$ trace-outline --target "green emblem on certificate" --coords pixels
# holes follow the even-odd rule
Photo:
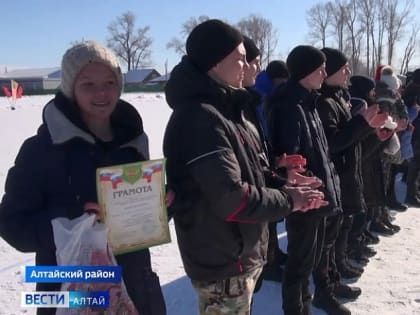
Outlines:
[[[142,174],[141,166],[137,165],[133,165],[131,166],[127,166],[123,167],[123,174],[122,176],[125,181],[131,184],[133,184],[139,180],[141,178]]]

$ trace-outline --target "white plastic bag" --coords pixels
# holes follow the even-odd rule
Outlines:
[[[52,220],[57,262],[58,266],[73,265],[93,266],[98,265],[104,266],[109,265],[117,265],[116,261],[108,244],[107,235],[107,229],[104,224],[95,222],[96,218],[95,215],[85,214],[75,219],[57,218]],[[55,315],[113,315],[117,314],[126,315],[139,315],[125,288],[123,281],[120,283],[63,283],[61,287],[61,291],[108,291],[110,298],[109,307],[105,309],[93,308],[76,308],[72,309],[58,308]]]

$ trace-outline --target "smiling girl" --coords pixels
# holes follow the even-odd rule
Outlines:
[[[9,171],[5,186],[5,194],[0,205],[0,235],[12,246],[21,252],[36,252],[36,265],[57,265],[51,219],[58,217],[76,218],[82,215],[85,209],[91,209],[87,205],[97,203],[96,179],[96,169],[105,166],[135,162],[149,159],[148,140],[143,128],[141,117],[133,106],[120,99],[123,85],[123,77],[116,56],[107,48],[93,41],[86,41],[70,48],[64,55],[62,61],[62,80],[60,89],[53,99],[45,107],[43,113],[43,122],[36,135],[26,140],[23,144],[15,160],[15,164]],[[140,314],[159,315],[166,314],[165,304],[157,275],[152,271],[149,250],[146,249],[116,256],[117,263],[122,267],[122,273],[129,296]],[[37,283],[37,291],[60,291],[60,283]],[[38,309],[37,314],[47,315],[56,313],[54,308]]]

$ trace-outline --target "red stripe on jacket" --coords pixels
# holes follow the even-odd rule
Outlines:
[[[249,223],[257,223],[257,221],[253,220],[239,219],[235,217],[247,206],[249,200],[250,194],[250,189],[249,185],[245,195],[242,200],[238,208],[231,214],[226,218],[226,221],[229,222]]]

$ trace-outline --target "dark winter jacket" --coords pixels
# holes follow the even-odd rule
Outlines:
[[[380,156],[385,144],[379,140],[376,134],[370,134],[367,138],[362,141],[362,170],[364,189],[364,197],[367,208],[372,208],[385,206],[386,202],[385,197],[385,184],[384,179],[383,164]]]
[[[420,155],[420,116],[419,114],[413,122],[414,130],[412,140],[412,142],[414,153],[416,156]]]
[[[126,102],[120,101],[111,117],[111,123],[114,134],[114,141],[104,143],[89,132],[81,119],[75,104],[71,103],[60,93],[44,107],[43,122],[37,134],[24,142],[15,160],[15,164],[9,171],[5,186],[5,194],[0,206],[0,235],[11,245],[21,252],[36,252],[36,265],[57,265],[51,219],[59,217],[75,218],[83,214],[83,207],[86,202],[97,202],[96,179],[96,168],[101,167],[139,161],[148,159],[148,140],[143,130],[141,118],[135,108]],[[118,264],[122,266],[124,280],[130,296],[141,314],[165,314],[165,308],[158,280],[151,268],[150,255],[148,249],[116,256]],[[37,290],[45,290],[60,291],[60,284],[37,284]],[[37,314],[50,314],[48,310]]]
[[[167,160],[167,177],[169,186],[175,191],[176,199],[172,208],[180,251],[186,272],[191,279],[207,281],[225,279],[261,267],[265,263],[268,237],[267,222],[279,220],[291,212],[292,205],[289,196],[280,190],[265,188],[265,181],[257,150],[258,143],[245,118],[242,106],[248,101],[249,96],[245,90],[225,87],[198,71],[185,56],[173,70],[165,90],[167,102],[173,110],[165,132],[163,149]]]
[[[279,168],[275,166],[274,161],[269,159],[272,157],[270,145],[264,138],[264,132],[258,116],[258,108],[261,103],[262,97],[254,90],[246,88],[243,92],[245,97],[248,92],[248,100],[244,103],[242,107],[245,120],[244,120],[250,130],[254,135],[257,140],[255,143],[255,150],[257,151],[264,174],[266,186],[272,188],[277,188],[283,186],[287,181],[287,169],[284,167]]]
[[[341,208],[340,193],[340,185],[338,175],[331,160],[328,145],[322,125],[316,107],[319,98],[319,94],[315,92],[309,92],[298,83],[290,80],[285,84],[278,87],[268,100],[268,105],[271,109],[269,118],[268,116],[271,145],[274,154],[278,156],[284,153],[291,154],[300,154],[307,159],[307,169],[322,180],[324,184],[324,192],[329,203],[329,205],[313,211],[308,215],[333,215],[342,212]]]
[[[248,96],[248,101],[243,105],[244,115],[247,123],[248,121],[252,124],[248,124],[248,125],[254,133],[259,145],[261,142],[262,148],[267,155],[268,153],[266,143],[264,136],[263,126],[261,123],[259,115],[259,106],[261,105],[262,97],[258,92],[250,88],[246,88],[244,92],[247,92]]]
[[[382,162],[380,156],[383,149],[386,145],[387,141],[381,142],[376,133],[374,132],[370,132],[361,140],[362,162],[363,194],[364,199],[367,209],[385,205],[384,179],[383,177]],[[352,116],[357,116],[357,110],[353,111],[356,107],[359,111],[362,106],[366,105],[371,106],[377,102],[367,95],[353,94],[350,100],[352,107]]]
[[[341,190],[341,199],[344,212],[350,214],[365,210],[366,206],[364,202],[363,193],[362,166],[362,154],[361,141],[374,131],[360,114],[352,117],[350,109],[348,92],[339,87],[332,87],[324,84],[320,91],[321,95],[317,107],[319,115],[323,124],[333,162],[340,178]]]

